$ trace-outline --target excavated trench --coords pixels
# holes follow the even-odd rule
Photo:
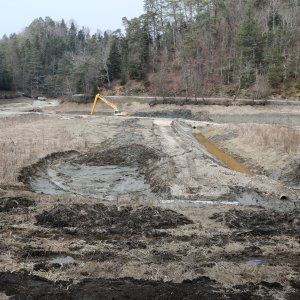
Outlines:
[[[251,173],[247,168],[242,165],[229,155],[223,152],[215,145],[211,142],[207,140],[201,132],[197,130],[194,130],[193,133],[194,137],[198,140],[200,144],[204,145],[208,152],[221,161],[229,168],[238,172],[243,173],[247,175],[251,175]]]
[[[101,199],[106,200],[159,200],[163,195],[163,189],[155,188],[148,179],[151,172],[151,168],[159,162],[160,158],[159,154],[151,149],[137,144],[134,144],[110,149],[105,151],[97,151],[82,155],[74,151],[52,154],[44,158],[32,166],[27,167],[22,170],[19,179],[33,190],[33,191],[52,195],[60,195],[67,194]]]

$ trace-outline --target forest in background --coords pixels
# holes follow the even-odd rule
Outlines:
[[[131,20],[123,17],[124,32],[120,30],[103,32],[99,31],[91,35],[87,27],[77,28],[74,22],[54,21],[50,17],[35,19],[22,33],[3,36],[0,42],[0,90],[21,91],[29,95],[44,95],[59,97],[80,93],[88,95],[96,94],[98,86],[105,86],[124,94],[145,94],[163,96],[183,96],[190,97],[242,95],[251,98],[266,98],[276,94],[286,97],[300,98],[300,82],[299,71],[300,49],[300,0],[144,0],[144,14]]]

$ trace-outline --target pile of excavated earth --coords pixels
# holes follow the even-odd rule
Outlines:
[[[0,298],[9,299],[238,299],[300,299],[300,215],[298,181],[297,153],[282,162],[281,181],[262,174],[272,170],[266,165],[262,166],[266,172],[256,172],[253,167],[254,158],[242,153],[235,155],[250,168],[251,175],[232,170],[195,137],[195,133],[214,129],[216,134],[210,138],[217,144],[232,140],[232,145],[242,139],[236,131],[224,131],[231,117],[232,123],[243,123],[242,117],[247,111],[251,123],[260,124],[263,114],[267,123],[279,118],[286,119],[286,112],[280,108],[238,106],[233,108],[207,105],[203,103],[179,103],[187,108],[177,108],[173,102],[150,102],[151,106],[141,100],[127,101],[128,118],[108,116],[100,104],[95,116],[87,116],[88,106],[50,101],[32,104],[28,101],[2,107],[3,119],[16,120],[6,133],[1,133],[1,139],[12,139],[20,148],[29,139],[36,140],[35,130],[43,130],[43,140],[50,138],[45,129],[54,132],[64,127],[70,136],[77,135],[85,138],[85,148],[58,144],[54,148],[43,147],[40,153],[14,170],[16,182],[0,182]],[[288,109],[300,119],[300,106]],[[17,120],[21,115],[26,118],[26,125]],[[221,120],[218,124],[212,122],[216,116]],[[290,174],[289,180],[285,180],[283,174]]]

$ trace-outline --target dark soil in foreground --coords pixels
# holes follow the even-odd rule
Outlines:
[[[74,204],[69,206],[61,205],[54,207],[51,211],[46,211],[41,214],[36,216],[37,224],[42,226],[62,228],[71,228],[68,232],[73,235],[97,238],[97,236],[102,239],[106,237],[117,236],[130,236],[143,233],[149,235],[159,229],[175,228],[178,226],[193,223],[188,218],[171,210],[166,210],[159,207],[148,207],[142,206],[134,208],[130,206],[117,207],[116,205],[108,206],[101,204],[90,205],[86,204]]]
[[[0,271],[0,298],[2,292],[14,299],[245,299],[286,299],[290,300],[299,299],[300,284],[299,279],[300,256],[299,247],[299,211],[281,212],[257,208],[243,209],[204,208],[196,211],[185,210],[182,214],[176,211],[155,206],[114,205],[101,203],[92,204],[88,201],[81,203],[76,202],[67,204],[63,199],[44,197],[37,196],[33,199],[13,197],[2,198],[0,202],[4,208],[14,204],[11,210],[0,212],[2,223],[0,227],[0,265],[5,266]],[[221,281],[220,272],[230,279],[230,283]]]
[[[86,279],[76,285],[69,282],[59,282],[55,283],[40,277],[31,275],[26,272],[18,272],[14,273],[4,272],[0,274],[0,291],[5,293],[13,299],[76,299],[80,300],[85,299],[166,299],[212,299],[216,300],[221,299],[243,299],[245,300],[272,299],[270,289],[282,289],[281,284],[269,284],[265,282],[255,285],[251,285],[237,286],[231,289],[225,287],[213,280],[203,276],[193,280],[186,280],[181,283],[177,283],[157,281],[136,280],[131,278],[111,279]],[[295,299],[294,295],[290,295],[288,299]],[[258,291],[261,296],[257,295]]]
[[[14,209],[19,209],[23,210],[31,206],[35,206],[36,205],[34,201],[23,197],[2,197],[4,198],[0,198],[0,212],[8,212]]]
[[[271,210],[240,210],[234,209],[224,213],[217,213],[212,216],[211,215],[211,219],[215,219],[220,222],[224,222],[228,227],[240,231],[244,231],[247,236],[257,237],[258,236],[263,236],[270,237],[276,235],[284,235],[282,234],[298,237],[300,240],[300,211],[297,210],[288,212],[282,212]]]

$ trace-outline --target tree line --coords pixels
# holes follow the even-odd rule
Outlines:
[[[198,97],[228,93],[235,96],[242,90],[249,90],[249,96],[259,98],[267,96],[270,91],[285,88],[300,90],[299,71],[300,47],[300,0],[144,0],[144,13],[140,16],[130,20],[123,18],[125,33],[120,30],[103,32],[99,31],[92,36],[87,28],[78,29],[73,22],[67,25],[64,20],[57,22],[48,17],[36,19],[21,33],[3,37],[0,41],[0,90],[20,90],[31,95],[41,93],[53,96],[71,95],[75,93],[94,94],[101,85],[113,86],[116,82],[120,85],[124,85],[130,80],[138,81],[152,93],[164,96],[181,95]]]

